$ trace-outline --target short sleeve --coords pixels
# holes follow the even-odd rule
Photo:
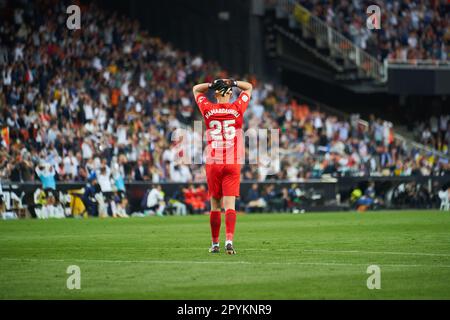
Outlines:
[[[246,93],[244,92],[245,91],[241,92],[237,100],[234,102],[238,107],[241,111],[243,113],[245,113],[246,110],[250,101],[250,96]]]
[[[209,106],[210,103],[206,96],[207,95],[201,94],[200,93],[197,97],[197,101],[196,101],[199,108],[202,114],[203,114],[205,109]]]

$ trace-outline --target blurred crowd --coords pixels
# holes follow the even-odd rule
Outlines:
[[[362,0],[341,0],[337,1],[327,0],[299,0],[301,4],[346,36],[359,46],[375,56],[381,61],[385,59],[404,61],[420,59],[429,60],[448,60],[448,48],[450,41],[450,28],[449,24],[450,18],[449,2],[445,0],[378,0],[374,1]],[[379,5],[381,14],[381,28],[377,30],[369,30],[366,26],[367,15],[366,10],[371,5]]]
[[[443,112],[437,116],[437,114],[433,115],[425,121],[418,121],[414,128],[413,133],[416,139],[422,143],[426,145],[432,146],[436,149],[448,155],[450,151],[450,115]]]
[[[238,75],[230,75],[217,64],[179,50],[142,30],[138,23],[114,13],[106,13],[92,5],[83,9],[83,24],[81,30],[71,31],[64,27],[66,16],[64,4],[38,6],[25,0],[22,5],[11,9],[0,27],[0,124],[1,128],[0,149],[0,180],[25,181],[41,180],[44,189],[53,189],[56,181],[97,181],[103,192],[124,192],[125,181],[178,182],[205,181],[204,166],[179,164],[170,139],[176,128],[190,128],[194,120],[200,118],[191,93],[192,86],[196,83],[227,77],[243,78]],[[413,175],[441,175],[448,172],[448,163],[394,139],[392,124],[373,117],[367,125],[362,125],[356,114],[350,119],[343,119],[294,99],[286,88],[257,81],[253,76],[244,76],[254,87],[252,101],[245,115],[247,127],[279,129],[281,162],[272,168],[257,164],[243,166],[243,179],[250,180],[284,179],[294,181],[326,176]],[[273,176],[267,175],[271,170],[278,173]]]
[[[293,122],[283,118],[290,115],[288,111],[281,117],[280,126],[282,131],[287,129],[288,134],[282,134],[281,154],[286,153],[289,149],[295,157],[287,157],[282,162],[283,169],[280,173],[280,177],[291,181],[301,178],[320,178],[326,175],[333,176],[424,176],[435,175],[439,176],[448,174],[450,166],[447,159],[438,157],[431,152],[425,152],[403,140],[395,139],[392,123],[371,116],[368,123],[361,121],[358,115],[354,115],[348,120],[340,120],[336,117],[319,111],[310,111],[306,107],[306,121]],[[291,138],[296,136],[297,140]]]

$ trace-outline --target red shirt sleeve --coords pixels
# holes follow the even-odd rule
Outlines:
[[[199,94],[197,97],[197,101],[196,101],[199,108],[202,114],[204,114],[204,110],[210,105],[210,103],[205,94]]]
[[[237,100],[233,103],[240,109],[242,114],[245,113],[246,110],[250,101],[250,96],[246,93],[243,91],[242,91],[239,96]]]

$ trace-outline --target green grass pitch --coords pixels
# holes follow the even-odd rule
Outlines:
[[[321,299],[450,299],[450,214],[436,211],[391,211],[363,213],[272,214],[240,215],[237,222],[235,241],[237,255],[229,256],[224,253],[214,255],[207,253],[210,242],[208,216],[130,218],[126,219],[87,219],[0,221],[0,299]],[[69,265],[78,265],[81,271],[81,290],[68,290],[65,284],[69,276],[66,272]],[[369,265],[378,265],[381,270],[381,289],[368,290],[366,283],[369,276],[366,272]],[[224,233],[224,223],[222,219],[222,238]]]

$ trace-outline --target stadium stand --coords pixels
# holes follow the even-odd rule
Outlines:
[[[107,175],[121,178],[129,181],[174,182],[202,181],[205,177],[201,166],[175,166],[170,140],[174,128],[189,126],[197,116],[190,90],[195,80],[210,81],[228,74],[217,64],[178,50],[143,31],[138,22],[116,15],[109,16],[93,5],[85,11],[84,28],[74,33],[58,28],[45,12],[58,12],[61,19],[64,13],[61,6],[32,6],[12,9],[11,21],[6,20],[0,30],[2,60],[0,67],[2,86],[0,105],[2,131],[0,176],[1,180],[31,181],[36,179],[35,170],[41,163],[55,169],[57,181],[85,181],[93,174],[99,174],[101,166],[106,167]],[[246,116],[250,127],[280,128],[282,167],[276,177],[268,177],[255,165],[243,166],[243,178],[249,180],[265,180],[271,178],[293,181],[330,176],[361,176],[442,175],[448,171],[448,163],[395,139],[392,124],[373,117],[365,127],[355,118],[344,120],[293,98],[292,94],[285,88],[248,77],[253,83],[255,88],[251,105]],[[318,3],[315,11],[328,11]],[[341,5],[336,7],[337,12],[346,12]]]
[[[299,2],[317,16],[350,39],[357,45],[381,61],[385,59],[405,62],[409,60],[448,60],[447,48],[450,38],[448,2],[436,0],[421,1],[417,0],[407,1],[356,1],[352,0],[336,1],[310,1],[300,0]],[[383,27],[376,33],[366,28],[366,8],[371,5],[377,5],[381,8]]]
[[[450,115],[444,111],[439,115],[434,115],[430,117],[427,121],[416,121],[413,131],[416,139],[422,143],[434,146],[434,148],[447,154],[450,146],[450,141],[449,120]]]

